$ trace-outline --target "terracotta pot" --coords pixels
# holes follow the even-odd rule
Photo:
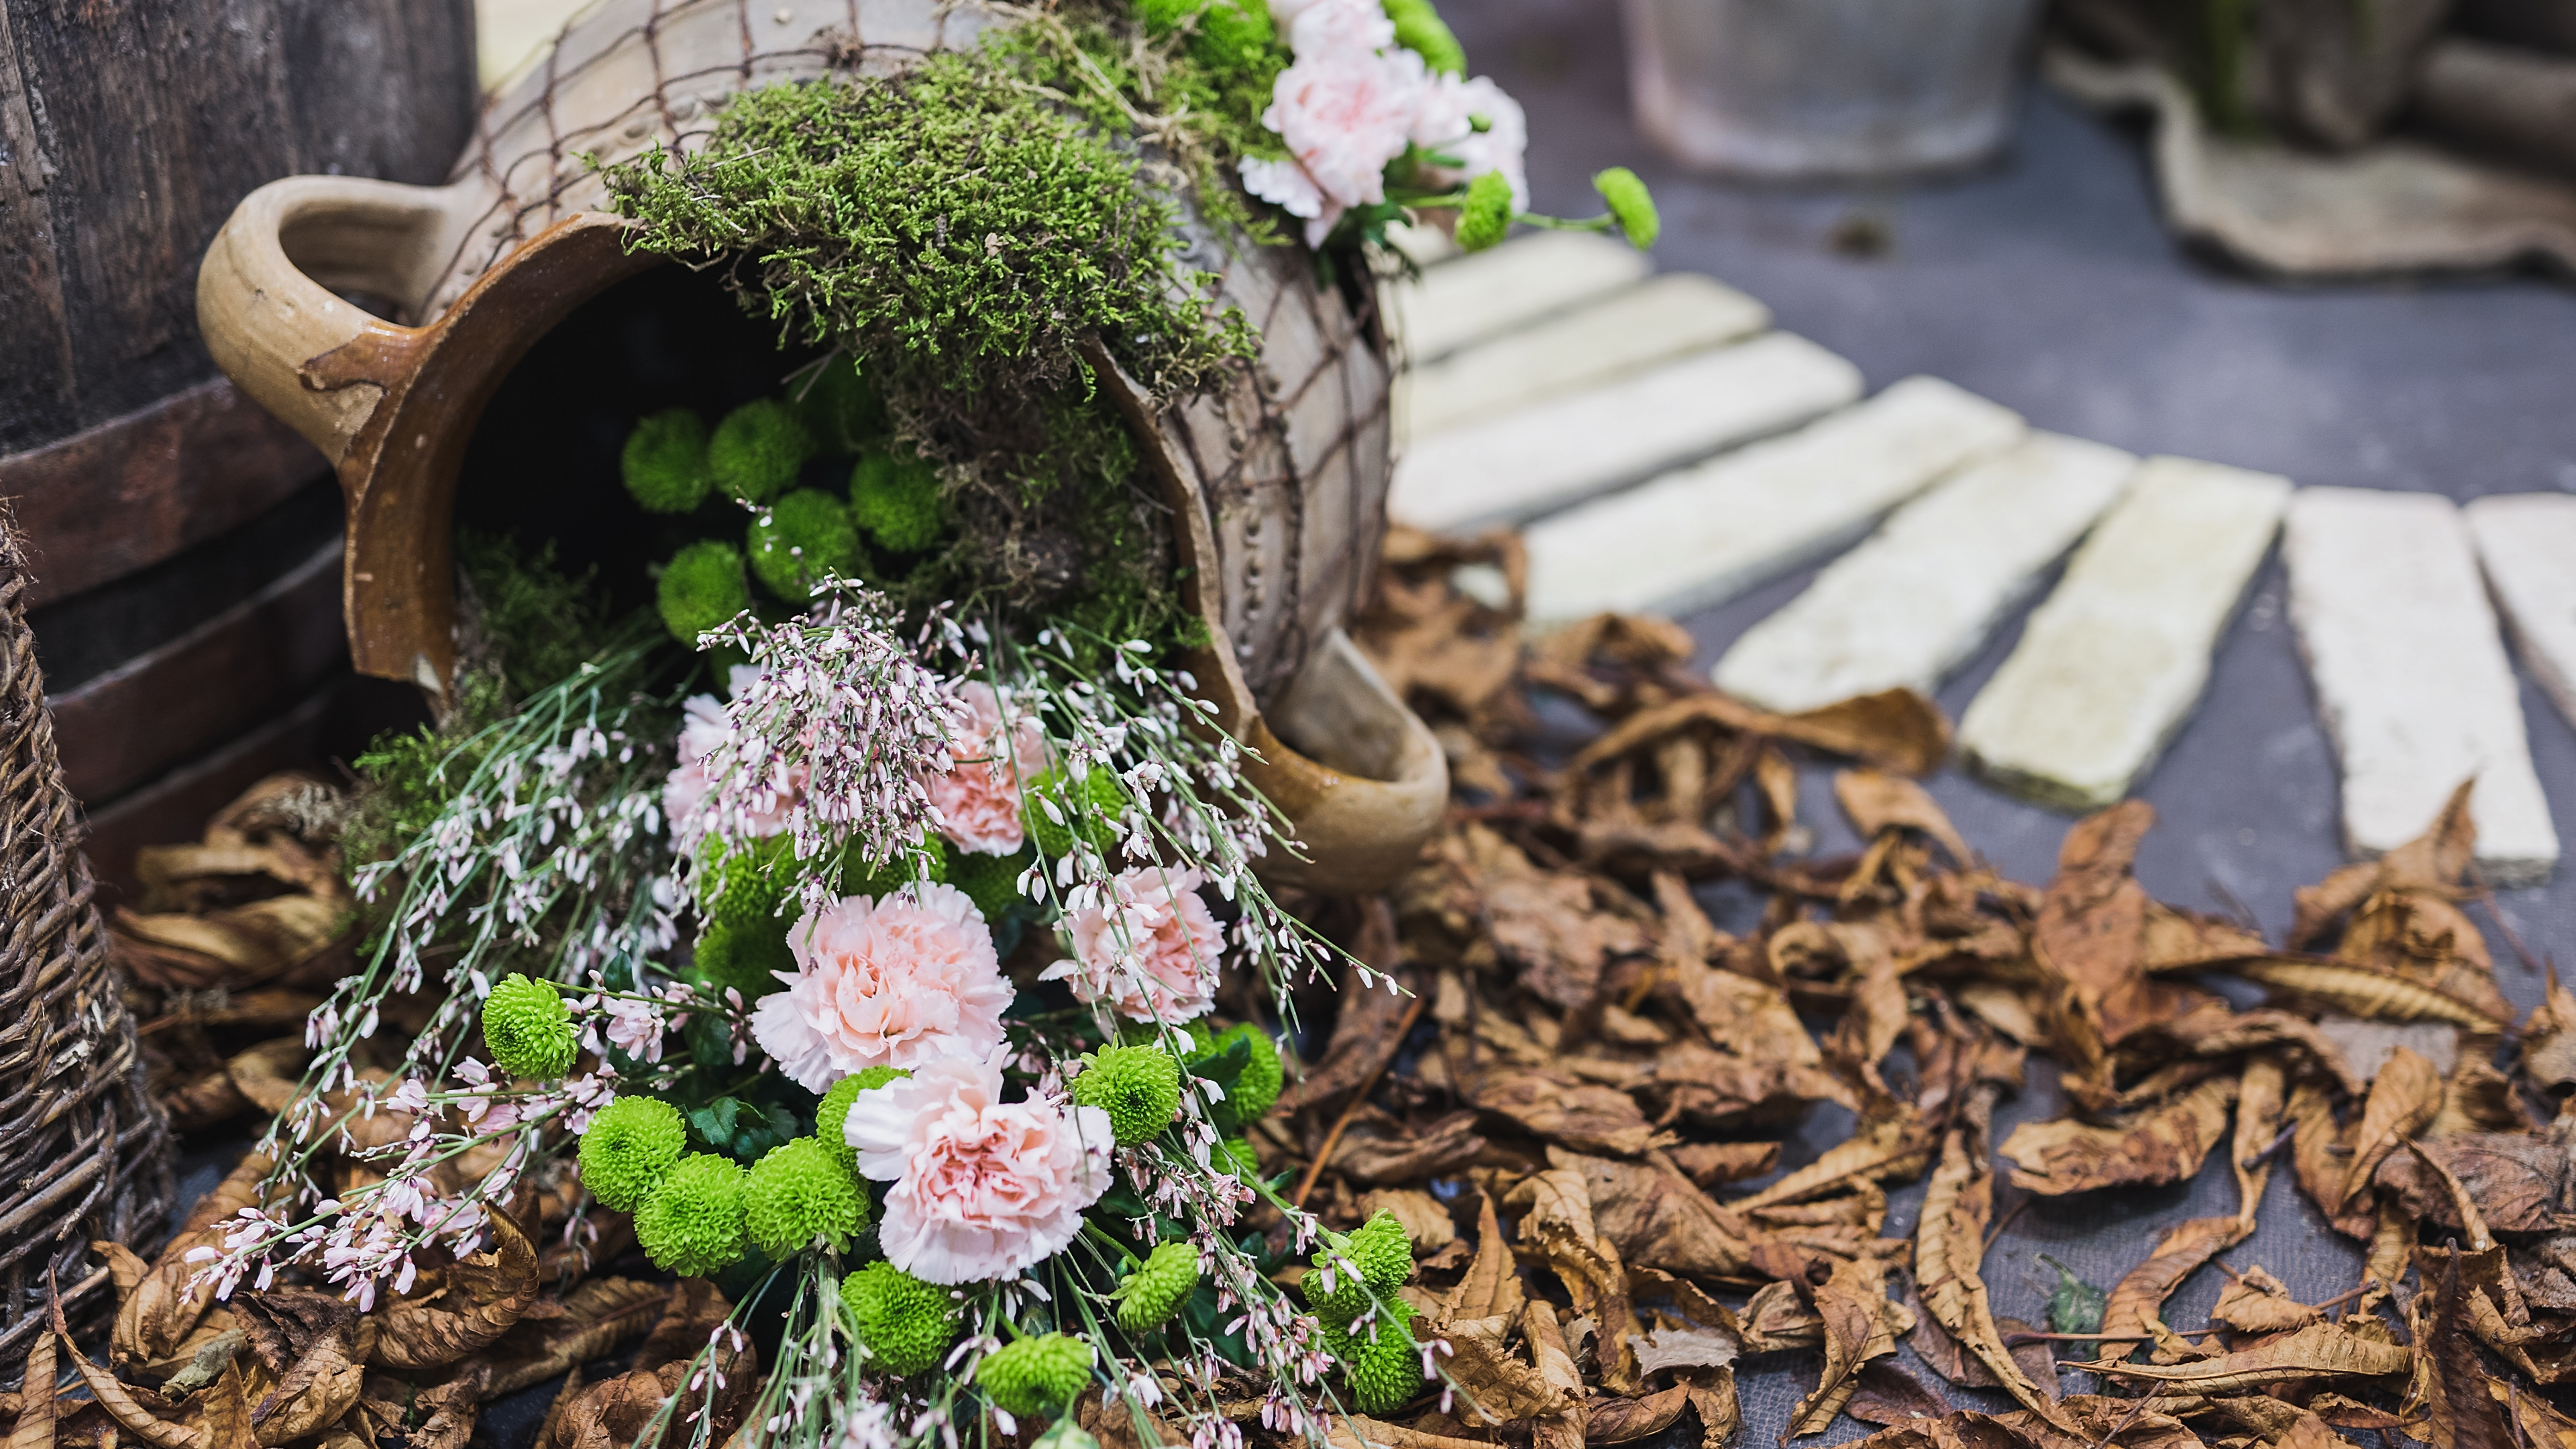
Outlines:
[[[906,0],[602,0],[492,97],[450,183],[434,189],[315,175],[272,183],[245,199],[208,252],[199,277],[199,323],[216,361],[249,393],[321,448],[336,466],[348,512],[343,598],[358,669],[443,692],[454,665],[452,527],[459,468],[477,417],[526,350],[581,303],[659,261],[629,254],[584,151],[613,162],[656,143],[690,149],[704,140],[706,111],[744,89],[850,67],[863,76],[894,73],[929,50],[971,43],[990,18],[974,9]],[[1334,893],[1380,889],[1408,864],[1446,802],[1445,766],[1436,742],[1339,634],[1375,568],[1389,472],[1388,360],[1372,311],[1319,286],[1301,249],[1222,246],[1202,235],[1191,257],[1264,333],[1262,356],[1219,393],[1155,413],[1122,381],[1111,389],[1176,506],[1183,566],[1220,647],[1197,670],[1231,727],[1266,758],[1253,777],[1295,824],[1310,861],[1274,860],[1272,878]],[[375,296],[412,325],[382,319],[334,293]]]

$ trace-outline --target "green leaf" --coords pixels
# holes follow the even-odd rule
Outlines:
[[[693,1135],[709,1149],[749,1166],[763,1155],[799,1135],[799,1122],[793,1113],[778,1104],[757,1105],[726,1095],[686,1113]]]
[[[2055,1259],[2044,1254],[2039,1259],[2058,1271],[2060,1282],[2047,1301],[2046,1315],[2050,1331],[2064,1333],[2094,1332],[2101,1328],[2107,1305],[2107,1294],[2074,1274]],[[2087,1342],[2067,1345],[2072,1356],[2091,1358],[2099,1345]]]

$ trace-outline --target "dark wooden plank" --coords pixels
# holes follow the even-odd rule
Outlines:
[[[153,406],[31,452],[0,458],[0,498],[10,499],[35,572],[29,605],[39,606],[72,596],[161,562],[255,518],[329,470],[317,449],[219,377],[167,398]]]
[[[0,370],[0,452],[18,452],[140,409],[213,375],[194,325],[194,275],[205,245],[243,195],[274,178],[313,171],[370,175],[423,183],[441,180],[470,131],[474,94],[471,0],[159,0],[145,4],[95,0],[4,0],[13,54],[0,56],[22,90],[34,148],[51,170],[41,228],[48,233],[70,355],[68,396],[60,361]],[[6,209],[11,222],[36,227],[15,203]]]
[[[13,435],[38,436],[27,429],[47,426],[43,419],[72,416],[76,387],[48,194],[56,169],[42,147],[6,7],[0,5],[0,335],[10,339],[11,366],[0,370],[0,450]]]
[[[276,771],[318,765],[324,751],[323,739],[333,708],[356,676],[338,675],[291,709],[179,770],[89,814],[84,849],[101,884],[101,908],[141,897],[133,866],[138,850],[145,846],[198,840],[207,818],[257,780]]]
[[[339,605],[341,552],[335,541],[259,594],[121,668],[47,702],[55,717],[65,778],[76,799],[106,801],[239,734],[302,699],[320,679],[348,659]]]

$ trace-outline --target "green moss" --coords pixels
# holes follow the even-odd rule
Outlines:
[[[460,671],[450,713],[440,725],[380,735],[354,763],[362,782],[353,816],[339,838],[344,858],[351,869],[393,856],[421,834],[481,764],[484,752],[473,741],[509,711],[508,693],[498,672]]]
[[[739,925],[713,924],[706,929],[694,950],[694,969],[699,978],[720,991],[732,987],[747,1002],[784,988],[774,973],[796,971],[796,963],[786,935],[791,926],[784,920],[749,921]]]
[[[882,442],[890,423],[883,398],[862,374],[855,358],[836,353],[802,375],[791,389],[801,420],[826,455],[847,456]]]
[[[803,463],[814,454],[816,443],[790,404],[774,399],[761,399],[736,408],[720,422],[709,442],[708,464],[715,485],[734,498],[757,504],[769,501],[792,486]]]
[[[1382,0],[1382,9],[1395,26],[1396,43],[1419,54],[1430,71],[1464,77],[1466,73],[1466,59],[1463,49],[1430,0]]]
[[[741,553],[721,540],[702,540],[684,547],[665,567],[657,583],[657,602],[665,626],[674,637],[693,648],[702,633],[720,627],[752,605]]]
[[[708,462],[709,433],[703,421],[689,408],[675,408],[642,418],[626,439],[621,455],[621,474],[629,493],[650,513],[686,514],[704,502],[714,485]]]
[[[1640,251],[1651,249],[1659,235],[1660,223],[1657,209],[1647,186],[1631,169],[1615,166],[1595,174],[1592,184],[1602,197],[1619,231]]]
[[[1470,180],[1454,236],[1463,251],[1472,252],[1488,249],[1504,240],[1509,230],[1514,210],[1512,189],[1508,179],[1499,172],[1486,172]]]
[[[854,467],[850,490],[852,519],[878,544],[897,553],[913,553],[926,549],[939,537],[946,520],[939,479],[934,465],[907,450],[873,449],[863,454]]]
[[[1239,316],[1212,319],[1203,303],[1205,280],[1182,264],[1176,210],[1140,184],[1135,159],[1024,85],[1016,50],[996,45],[976,52],[935,54],[901,77],[853,83],[825,80],[751,89],[721,110],[708,145],[685,158],[657,150],[607,171],[613,207],[641,223],[631,246],[690,258],[745,257],[734,277],[747,306],[809,342],[838,344],[869,361],[899,418],[966,412],[982,394],[1057,385],[1077,372],[1082,339],[1097,336],[1149,389],[1188,388],[1224,358],[1252,351],[1251,331]]]
[[[826,574],[852,580],[860,575],[863,566],[860,541],[848,507],[822,490],[801,489],[787,493],[754,519],[748,531],[747,550],[752,571],[770,592],[789,603],[805,603]]]

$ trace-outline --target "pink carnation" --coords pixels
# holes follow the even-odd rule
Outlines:
[[[1003,1103],[1000,1067],[1008,1049],[980,1059],[949,1057],[918,1067],[912,1076],[858,1096],[843,1129],[862,1176],[895,1184],[886,1196],[879,1240],[889,1263],[931,1284],[952,1285],[1006,1277],[1064,1250],[1083,1227],[1082,1214],[1110,1185],[1112,1126],[1101,1109],[1042,1099]]]
[[[1262,124],[1277,133],[1324,203],[1308,230],[1313,241],[1349,206],[1378,203],[1384,199],[1384,167],[1405,152],[1429,80],[1420,57],[1407,49],[1384,53],[1366,49],[1338,49],[1300,57],[1279,75]],[[1259,185],[1266,177],[1258,168],[1246,174],[1247,185]],[[1300,18],[1300,30],[1317,18],[1321,5]]]
[[[1281,25],[1290,42],[1292,55],[1300,61],[1335,56],[1367,55],[1395,45],[1395,27],[1378,0],[1307,0],[1295,5],[1293,15],[1280,17],[1274,4],[1274,24]]]
[[[711,695],[695,695],[684,701],[684,722],[675,748],[680,762],[666,781],[663,809],[675,835],[685,842],[695,837],[689,825],[715,784],[704,766],[708,757],[731,737],[731,726],[722,703]],[[753,836],[777,836],[788,828],[788,813],[805,784],[807,772],[799,766],[790,772],[787,791],[771,795],[768,807],[753,810],[745,819]],[[738,696],[757,672],[747,666],[736,666],[729,677],[729,692]]]
[[[1198,872],[1150,866],[1123,872],[1112,882],[1116,899],[1106,908],[1090,906],[1074,914],[1069,927],[1077,957],[1054,963],[1040,979],[1067,979],[1076,998],[1085,1002],[1105,1001],[1131,1021],[1180,1023],[1209,1012],[1218,980],[1223,936],[1198,891],[1203,879]]]
[[[1017,710],[1009,726],[1009,748],[1005,750],[1001,703],[991,686],[972,681],[957,689],[959,725],[948,746],[956,767],[925,779],[937,830],[960,849],[985,855],[1008,855],[1020,849],[1026,837],[1021,808],[1023,786],[1047,768],[1042,730],[1033,715]]]
[[[823,1092],[836,1080],[874,1065],[914,1068],[945,1056],[981,1057],[1005,1040],[1000,1016],[1016,994],[1001,974],[990,931],[971,899],[952,886],[911,885],[877,900],[854,896],[801,916],[787,937],[799,969],[793,975],[778,973],[789,989],[762,997],[753,1013],[752,1035],[789,1078],[812,1091]]]
[[[1500,171],[1512,185],[1514,209],[1527,209],[1529,197],[1525,171],[1527,124],[1524,109],[1487,76],[1468,81],[1450,74],[1433,76],[1415,121],[1411,139],[1427,150],[1453,157],[1463,163],[1459,168],[1427,167],[1428,178],[1441,185],[1455,184],[1489,172]],[[1479,118],[1487,125],[1481,133],[1473,128]]]

